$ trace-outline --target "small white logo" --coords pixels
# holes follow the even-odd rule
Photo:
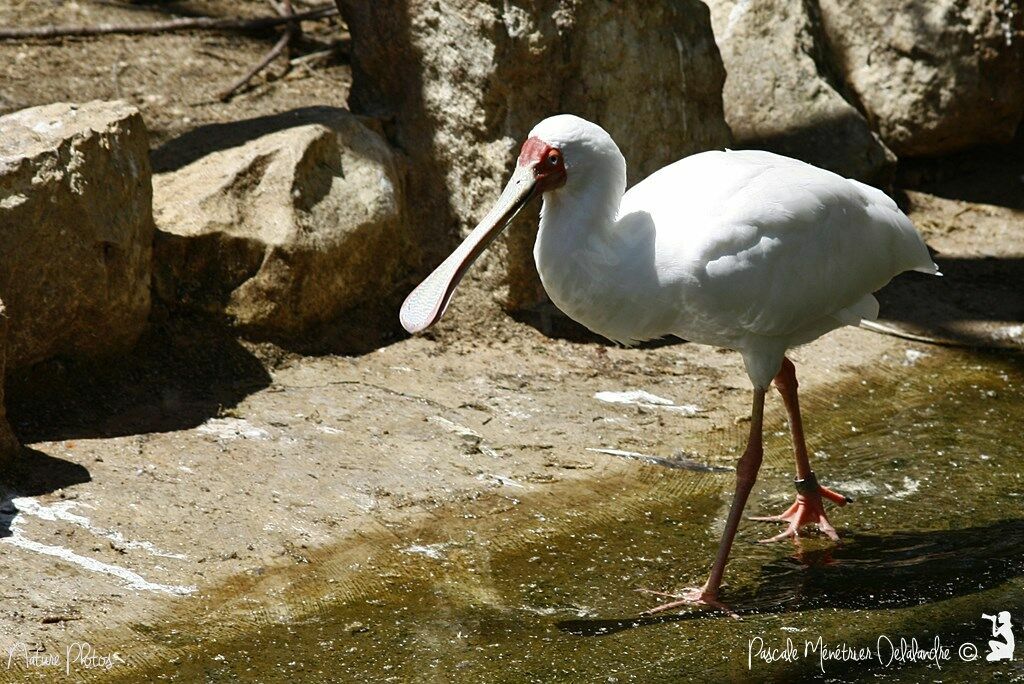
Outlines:
[[[990,662],[1006,660],[1013,660],[1015,641],[1012,629],[1010,612],[1002,611],[996,615],[982,614],[982,618],[992,621],[992,638],[988,643],[990,650],[985,659]]]

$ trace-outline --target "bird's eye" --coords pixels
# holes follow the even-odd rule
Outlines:
[[[552,153],[548,158],[548,163],[552,166],[556,166],[559,162],[559,155],[556,153]]]

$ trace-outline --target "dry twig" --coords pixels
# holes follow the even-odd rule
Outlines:
[[[234,94],[238,90],[248,83],[253,77],[265,68],[278,56],[286,49],[292,38],[292,31],[286,30],[274,46],[251,68],[242,76],[225,89],[218,94],[218,99],[225,101],[229,100]]]
[[[285,31],[271,49],[251,68],[244,75],[218,94],[218,98],[222,101],[227,101],[241,88],[247,84],[254,76],[264,69],[276,58],[288,49],[292,40],[301,34],[301,27],[292,6],[291,0],[282,0],[281,4],[271,1],[272,5],[277,11],[282,19],[286,20]]]

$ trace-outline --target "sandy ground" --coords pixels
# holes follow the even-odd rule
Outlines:
[[[346,106],[351,74],[344,60],[341,21],[336,18],[304,23],[304,35],[291,52],[293,59],[334,48],[335,53],[296,65],[285,73],[283,60],[278,60],[228,103],[221,102],[216,95],[256,63],[278,38],[274,30],[258,32],[179,32],[165,34],[0,42],[0,114],[50,102],[124,99],[142,110],[154,147],[206,124],[241,120],[311,105]],[[88,0],[55,3],[42,0],[8,0],[0,5],[0,26],[17,27],[53,25],[76,25],[153,23],[184,16],[247,18],[273,15],[273,10],[265,0],[213,0],[136,2]],[[322,6],[324,2],[293,1],[296,11]],[[158,172],[163,162],[158,153],[153,162]]]
[[[230,339],[193,321],[159,320],[133,355],[112,367],[81,369],[49,364],[9,381],[10,415],[29,448],[11,476],[0,509],[0,564],[5,580],[0,607],[0,647],[23,644],[34,653],[53,653],[78,640],[129,644],[164,615],[230,578],[305,563],[315,549],[402,527],[460,502],[492,498],[495,505],[573,480],[609,476],[634,462],[593,449],[612,449],[713,466],[731,466],[744,437],[750,390],[738,355],[686,343],[624,350],[594,340],[557,317],[501,315],[483,293],[471,290],[456,299],[445,321],[429,336],[385,344],[366,354],[309,357]],[[264,82],[227,105],[210,96],[268,49],[275,35],[190,34],[0,44],[0,111],[53,101],[122,97],[140,106],[153,133],[155,147],[197,126],[273,113],[311,104],[344,105],[349,72],[338,58]],[[903,180],[920,189],[903,194],[946,275],[943,279],[910,274],[882,295],[883,314],[893,325],[925,335],[977,344],[1022,345],[1020,284],[1024,271],[1024,168],[999,152],[974,164],[924,165]],[[908,369],[923,343],[846,328],[793,353],[805,389],[821,392],[871,365]],[[0,7],[0,25],[159,19],[162,7],[223,14],[262,14],[267,6],[257,1],[120,5],[81,1],[61,5],[25,0]],[[642,390],[672,402],[671,406],[608,403],[594,394]],[[330,44],[338,27],[321,22],[306,48],[317,51]],[[784,429],[779,402],[773,399],[768,429]],[[784,473],[789,455],[769,453],[769,465]],[[983,196],[971,189],[1003,188]],[[0,668],[0,679],[17,674]]]

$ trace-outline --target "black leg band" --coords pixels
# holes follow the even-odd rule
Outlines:
[[[799,494],[811,494],[819,491],[819,485],[815,475],[812,471],[805,479],[795,479],[794,484],[796,489]]]

